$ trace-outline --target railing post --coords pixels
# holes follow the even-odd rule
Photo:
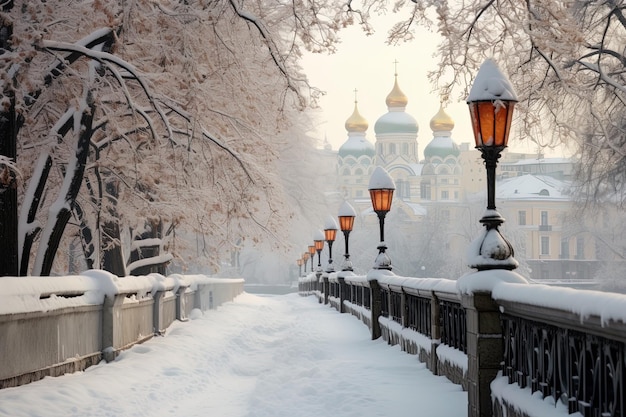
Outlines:
[[[186,300],[185,293],[188,287],[187,285],[179,285],[179,286],[176,292],[176,319],[180,321],[186,321],[189,319],[186,315]]]
[[[153,333],[156,335],[162,335],[164,332],[163,325],[163,301],[164,291],[156,291],[153,295]]]
[[[103,305],[102,324],[102,357],[107,362],[113,361],[117,355],[116,346],[117,342],[121,337],[121,328],[122,324],[119,320],[119,310],[121,307],[125,298],[125,294],[117,294],[112,297],[105,296]]]
[[[372,340],[379,338],[382,335],[379,320],[381,313],[381,290],[380,285],[376,279],[369,280],[370,294],[371,327]]]
[[[320,281],[321,273],[320,271],[319,271],[315,273],[316,277],[316,290],[317,294],[315,295],[318,297],[318,301],[321,305],[323,298],[323,294],[322,296],[323,288],[323,281]]]
[[[344,302],[346,298],[347,288],[344,277],[338,277],[339,303],[339,310],[340,314],[345,312]]]
[[[466,311],[467,329],[466,333],[467,339],[468,374],[468,417],[492,417],[493,413],[490,388],[490,384],[495,378],[500,369],[503,358],[503,349],[502,330],[498,305],[492,298],[490,292],[475,292],[473,295],[462,295],[462,305]]]
[[[324,273],[323,277],[322,275],[323,283],[324,302],[325,306],[329,302],[329,298],[330,286],[328,273]]]
[[[438,298],[433,290],[431,293],[430,305],[431,309],[430,325],[431,323],[431,351],[430,360],[428,364],[428,368],[433,374],[438,375],[438,357],[436,352],[441,340],[440,304]]]

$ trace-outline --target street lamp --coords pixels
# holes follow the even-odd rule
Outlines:
[[[495,201],[495,174],[498,160],[502,151],[507,145],[514,106],[518,100],[512,86],[493,60],[488,59],[481,66],[467,98],[476,145],[476,149],[480,150],[485,164],[487,175],[487,209],[480,222],[486,227],[482,236],[475,241],[476,249],[470,258],[470,267],[480,270],[499,269],[514,270],[519,264],[513,257],[514,251],[511,245],[497,229],[505,220],[496,210]]]
[[[297,260],[297,264],[299,267],[299,275],[297,276],[302,276],[302,270],[303,260],[302,258],[298,258]]]
[[[311,261],[311,272],[313,272],[314,268],[314,257],[316,250],[314,245],[309,245],[308,247],[308,251]]]
[[[340,228],[344,235],[345,244],[345,248],[344,261],[342,271],[352,271],[353,269],[352,264],[350,260],[349,251],[348,247],[349,235],[352,230],[354,224],[354,220],[356,216],[356,212],[352,206],[345,200],[340,208],[338,213],[339,223]]]
[[[380,242],[378,247],[379,251],[373,269],[381,269],[392,270],[391,261],[385,252],[387,247],[384,241],[384,220],[386,213],[390,211],[393,193],[395,189],[395,185],[392,179],[384,168],[377,166],[371,176],[368,188],[370,193],[373,209],[379,217],[380,237]]]
[[[321,251],[323,250],[324,244],[325,235],[324,234],[321,230],[317,230],[315,234],[314,235],[314,247],[317,252],[318,256],[318,262],[317,273],[321,273],[322,270],[321,265]]]
[[[334,268],[332,264],[333,260],[332,259],[332,245],[335,240],[338,227],[337,223],[333,217],[329,216],[326,221],[325,225],[324,230],[325,239],[328,245],[329,249],[329,259],[327,268],[325,272],[333,272]]]
[[[306,265],[309,258],[309,254],[308,252],[304,252],[302,256],[303,263],[304,267],[304,273],[306,276]],[[311,271],[312,273],[312,269],[311,267]]]

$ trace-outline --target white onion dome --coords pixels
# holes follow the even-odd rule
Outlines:
[[[408,102],[407,96],[403,93],[399,87],[396,74],[393,88],[386,98],[386,103],[388,107],[388,112],[379,118],[376,122],[374,128],[376,135],[395,134],[412,134],[417,135],[418,129],[417,121],[409,114],[404,111]]]
[[[375,150],[374,145],[367,140],[364,136],[352,136],[338,149],[338,156],[344,158],[348,156],[353,156],[358,159],[361,156],[365,155],[370,157],[374,157],[376,153]]]

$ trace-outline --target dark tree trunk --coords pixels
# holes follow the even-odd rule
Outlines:
[[[82,184],[88,153],[89,155],[89,145],[93,132],[92,128],[93,116],[96,111],[90,96],[88,102],[89,108],[84,110],[82,114],[80,123],[81,131],[78,135],[78,141],[76,145],[76,164],[73,170],[66,172],[66,176],[70,175],[70,186],[65,196],[63,196],[65,203],[57,214],[48,242],[41,241],[39,245],[45,245],[45,250],[40,273],[43,277],[50,275],[55,256],[67,224],[71,216],[73,206]]]
[[[6,165],[0,165],[0,255],[0,276],[18,276],[18,217],[17,192],[15,172]],[[11,86],[5,86],[4,96],[8,98],[10,103],[7,111],[0,111],[0,155],[11,161],[16,162],[16,141],[20,123],[15,110],[15,96]],[[10,41],[13,29],[10,21],[2,19],[0,30],[0,54],[11,50]],[[6,12],[13,8],[13,0],[3,3],[2,11]]]
[[[125,264],[122,252],[120,231],[118,222],[116,220],[118,217],[116,209],[117,205],[117,200],[119,195],[118,182],[113,180],[106,183],[105,190],[107,197],[111,202],[109,210],[109,217],[113,220],[107,220],[102,226],[102,245],[103,249],[102,260],[102,268],[107,271],[117,276],[126,276]]]

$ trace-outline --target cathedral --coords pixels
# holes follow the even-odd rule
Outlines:
[[[388,236],[385,240],[394,256],[394,272],[411,276],[454,276],[467,269],[463,259],[469,244],[482,228],[479,221],[485,209],[486,197],[486,173],[480,153],[474,149],[473,138],[467,138],[459,145],[453,139],[452,134],[455,124],[442,105],[430,120],[430,131],[420,160],[418,134],[419,128],[415,118],[406,111],[409,98],[402,92],[396,72],[391,90],[386,97],[387,112],[379,117],[374,124],[374,144],[367,139],[369,123],[359,112],[356,95],[352,113],[345,123],[347,138],[335,154],[326,143],[323,159],[330,158],[336,174],[336,189],[326,194],[334,196],[329,206],[339,205],[344,200],[349,201],[356,209],[362,225],[375,230],[376,217],[372,211],[368,188],[370,176],[376,166],[382,166],[394,180],[396,188],[391,211],[388,216]],[[575,230],[563,223],[571,206],[571,199],[563,192],[569,188],[572,160],[509,152],[504,152],[499,164],[496,194],[498,210],[509,220],[503,226],[516,249],[516,258],[521,261],[530,277],[537,280],[577,277],[591,278],[595,269],[597,248],[594,239],[583,230]]]

